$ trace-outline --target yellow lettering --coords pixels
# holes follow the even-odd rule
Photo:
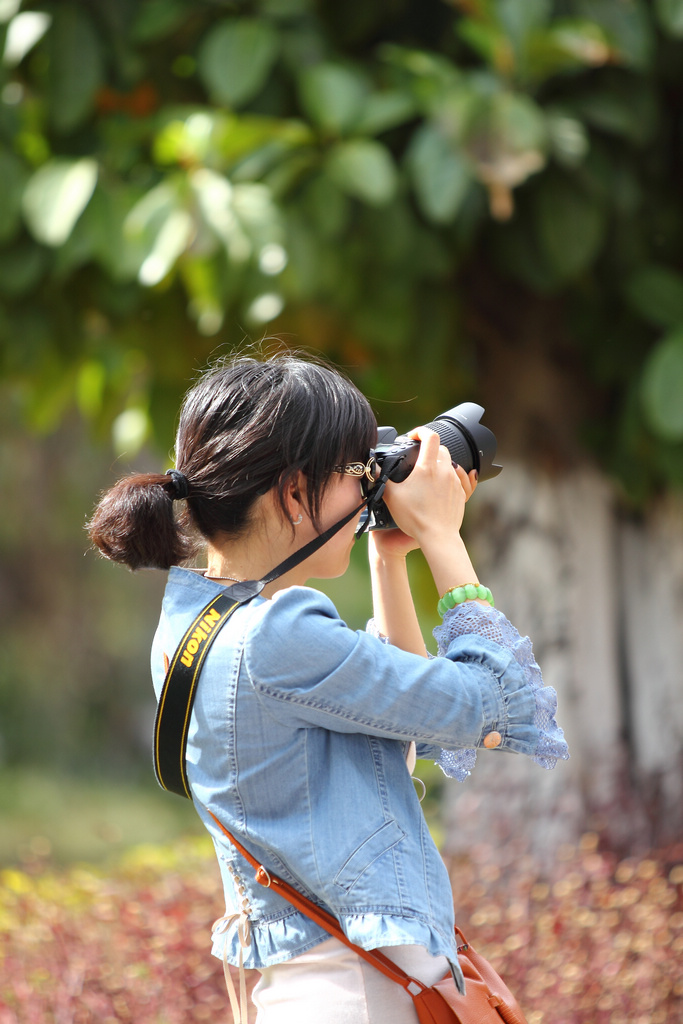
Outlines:
[[[208,639],[208,632],[212,631],[215,625],[221,618],[220,613],[215,609],[211,609],[202,620],[202,625],[198,625],[192,635],[180,659],[181,663],[187,667],[191,667],[194,660],[194,656],[199,649],[201,642]]]

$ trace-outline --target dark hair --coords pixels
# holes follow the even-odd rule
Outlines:
[[[254,500],[276,486],[280,505],[286,515],[284,495],[288,483],[300,470],[306,478],[306,500],[314,523],[320,531],[319,517],[322,499],[335,465],[366,458],[376,439],[376,422],[368,402],[355,386],[336,369],[287,353],[261,360],[243,356],[212,367],[187,394],[182,406],[176,441],[176,467],[188,480],[187,513],[189,524],[208,540],[223,532],[237,536],[247,526]],[[100,501],[88,526],[91,539],[105,556],[133,568],[148,567],[167,568],[190,557],[194,547],[183,522],[174,515],[173,499],[177,494],[177,483],[170,475],[138,474],[121,479]]]

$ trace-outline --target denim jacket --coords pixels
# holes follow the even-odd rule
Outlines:
[[[453,901],[447,872],[428,830],[405,760],[408,743],[416,740],[418,756],[435,758],[449,775],[465,777],[481,744],[530,756],[547,768],[568,755],[562,733],[554,722],[555,694],[543,685],[529,645],[500,613],[470,602],[447,613],[439,640],[441,657],[428,660],[384,643],[376,634],[347,628],[329,598],[309,587],[291,587],[269,600],[258,597],[238,609],[222,628],[202,668],[189,730],[187,769],[195,807],[214,840],[225,892],[226,922],[243,923],[214,934],[213,953],[236,965],[240,956],[240,933],[247,968],[266,967],[300,955],[327,938],[326,932],[253,878],[253,870],[220,833],[206,811],[208,807],[261,863],[336,915],[348,937],[365,949],[415,943],[457,964]],[[152,672],[157,697],[164,681],[164,655],[171,657],[189,623],[222,587],[191,570],[172,568],[152,652]]]

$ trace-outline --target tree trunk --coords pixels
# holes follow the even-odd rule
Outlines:
[[[546,682],[558,690],[559,716],[570,746],[571,758],[548,773],[525,758],[481,751],[473,776],[463,785],[446,786],[447,852],[456,853],[474,843],[521,841],[537,854],[550,853],[562,842],[572,842],[585,829],[599,831],[610,845],[629,853],[682,837],[683,691],[681,687],[683,644],[683,501],[669,497],[640,520],[624,516],[616,490],[594,469],[578,466],[556,477],[507,463],[503,474],[480,489],[473,502],[470,543],[481,580],[492,588],[497,604],[523,633],[530,635]]]

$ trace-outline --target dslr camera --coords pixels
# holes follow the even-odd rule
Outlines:
[[[371,453],[370,472],[365,473],[364,491],[368,499],[367,509],[362,514],[358,529],[358,536],[367,530],[389,529],[397,527],[382,497],[387,480],[400,483],[410,475],[418,457],[420,442],[399,434],[394,427],[379,427],[378,432],[378,444]],[[480,422],[485,409],[477,403],[465,402],[439,415],[425,426],[439,434],[442,444],[449,450],[453,463],[462,466],[468,474],[473,468],[478,471],[480,482],[497,476],[503,468],[493,462],[496,455],[497,443],[494,433]]]

